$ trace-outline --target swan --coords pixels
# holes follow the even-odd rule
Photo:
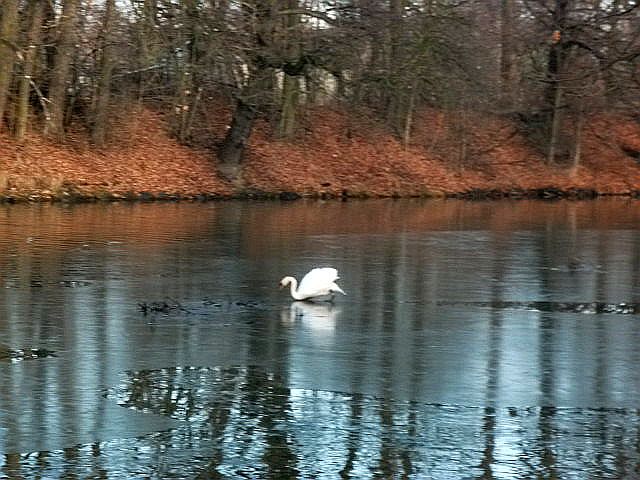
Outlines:
[[[339,279],[337,270],[334,268],[327,267],[325,268],[315,268],[308,272],[302,279],[299,285],[295,277],[289,276],[285,276],[280,282],[280,288],[284,288],[289,284],[291,296],[296,300],[328,301],[332,301],[336,293],[346,294],[335,282]]]

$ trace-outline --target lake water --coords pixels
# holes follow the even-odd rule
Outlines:
[[[409,201],[125,204],[0,206],[0,478],[265,478],[568,479],[639,478],[640,463],[640,201],[613,199],[582,202],[515,202]],[[327,305],[294,302],[276,286],[284,275],[300,276],[313,266],[337,266],[346,295]]]

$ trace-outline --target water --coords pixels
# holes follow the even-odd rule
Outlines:
[[[629,200],[543,203],[533,202],[386,201],[363,202],[61,205],[0,205],[0,478],[452,478],[638,478],[640,474],[640,316],[640,202]],[[322,264],[337,266],[347,296],[328,306],[294,302],[276,286],[283,275],[297,275]]]

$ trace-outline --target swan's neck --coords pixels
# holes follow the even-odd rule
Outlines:
[[[292,297],[296,300],[302,300],[302,297],[298,294],[297,289],[298,283],[295,277],[290,277],[290,292]]]

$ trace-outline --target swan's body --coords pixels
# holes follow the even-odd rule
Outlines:
[[[289,284],[291,296],[296,300],[327,301],[331,301],[336,293],[346,294],[335,282],[339,279],[337,270],[334,268],[314,268],[303,277],[299,285],[297,281],[294,277],[288,276],[284,277],[280,282],[281,289]]]

